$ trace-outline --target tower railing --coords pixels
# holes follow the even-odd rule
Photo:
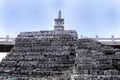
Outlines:
[[[14,38],[8,38],[2,37],[1,39],[0,37],[0,41],[14,41],[16,39]]]
[[[101,41],[105,41],[109,42],[110,41],[114,42],[119,41],[120,43],[120,38],[112,38],[114,37],[110,38],[101,38],[95,37],[97,38],[92,38],[90,39],[94,39],[101,42]],[[7,41],[5,42],[9,41],[7,42],[11,41],[15,41],[16,38],[10,38],[0,37],[0,41]],[[89,37],[81,37],[83,38],[79,38],[82,39],[87,39]],[[26,38],[28,38],[27,36]]]
[[[95,39],[96,41],[103,42],[120,42],[120,38],[116,38],[113,36],[106,38],[104,38],[96,36],[95,38],[91,38],[91,39]],[[90,37],[82,36],[82,34],[80,38],[82,39],[87,38],[88,38]]]
[[[112,36],[108,38],[101,38],[97,36],[94,38],[90,38],[100,42],[104,44],[107,44],[112,45],[112,44],[116,45],[120,45],[120,38],[116,38],[113,36]],[[6,36],[8,37],[0,37],[0,44],[4,44],[9,45],[7,44],[11,45],[14,45],[15,43],[15,39],[17,38],[13,38]],[[81,36],[80,39],[85,39],[89,37],[85,37]],[[27,36],[26,38],[28,38]],[[25,38],[25,37],[24,36],[24,38]]]
[[[7,37],[6,38],[2,37],[0,39],[0,45],[14,45],[15,43],[15,38],[11,38]]]

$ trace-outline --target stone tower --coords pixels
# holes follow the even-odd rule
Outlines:
[[[55,23],[54,30],[59,31],[63,30],[62,31],[64,30],[64,19],[61,18],[61,11],[59,11],[58,16],[58,17],[59,18],[55,19]]]

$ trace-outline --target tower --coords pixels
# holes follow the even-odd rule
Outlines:
[[[64,19],[61,18],[61,11],[59,11],[58,16],[58,18],[54,20],[55,22],[54,30],[57,31],[63,31],[64,29],[64,25],[63,27],[64,23]]]

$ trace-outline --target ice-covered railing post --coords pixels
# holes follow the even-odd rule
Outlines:
[[[113,43],[114,41],[114,36],[112,34],[111,39]]]
[[[81,40],[83,37],[83,35],[80,35]]]
[[[98,41],[98,36],[97,34],[95,40]]]
[[[7,34],[6,39],[5,41],[9,41],[9,36]]]

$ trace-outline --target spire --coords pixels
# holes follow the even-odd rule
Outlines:
[[[59,11],[58,16],[59,19],[61,19],[61,11]]]

